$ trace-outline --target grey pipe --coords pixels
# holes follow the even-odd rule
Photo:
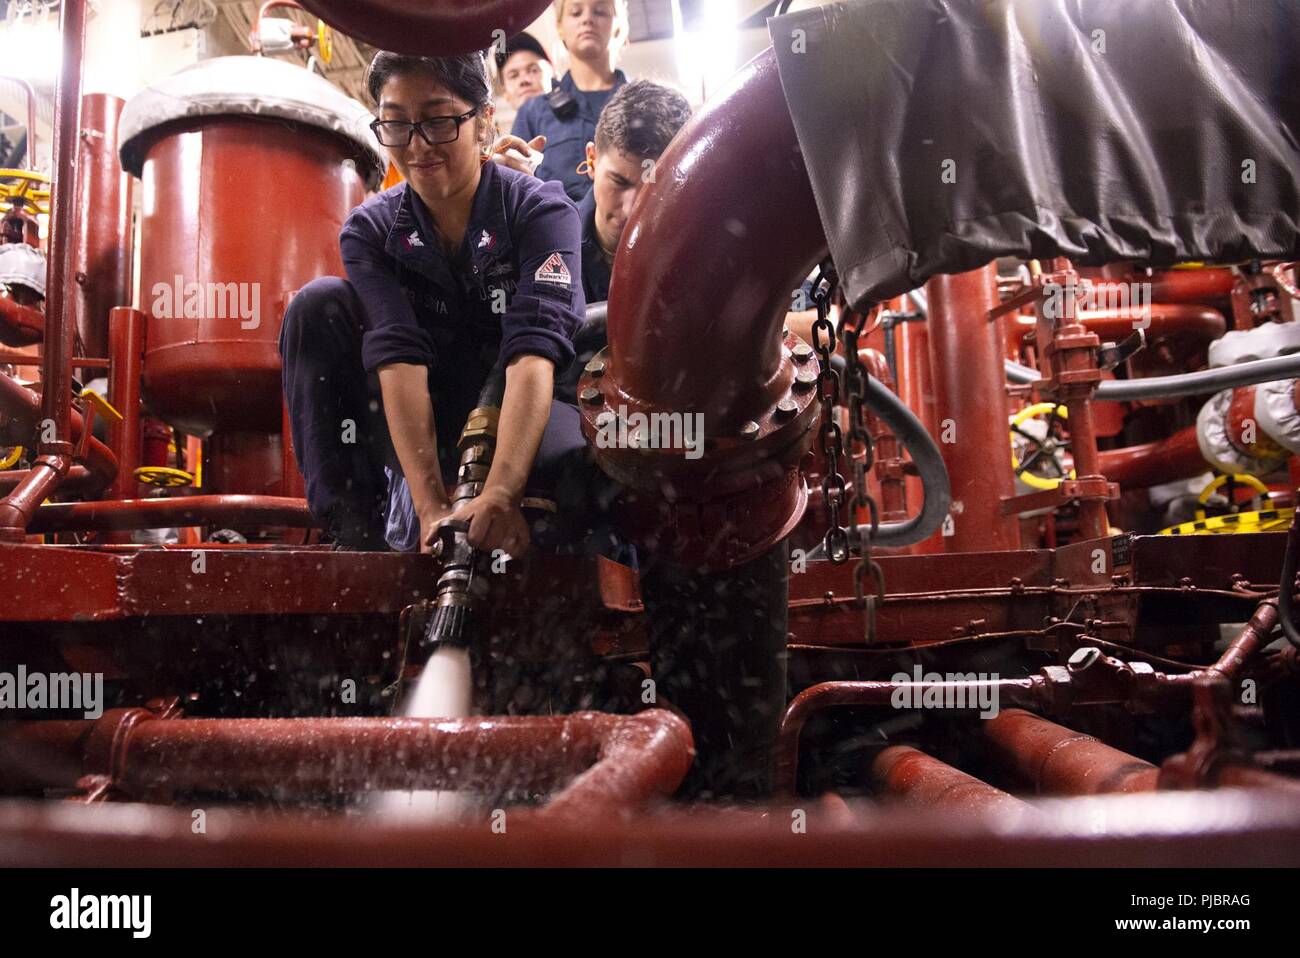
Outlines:
[[[950,480],[939,449],[921,422],[901,400],[877,379],[868,377],[866,403],[889,428],[910,454],[923,484],[923,503],[920,512],[908,520],[897,522],[882,522],[870,540],[873,545],[899,547],[918,543],[928,538],[940,529],[949,511],[951,497]],[[850,541],[864,541],[870,534],[870,525],[861,525],[850,530]],[[825,559],[824,541],[809,552],[808,559]]]
[[[1180,374],[1131,380],[1116,380],[1101,382],[1094,398],[1107,401],[1129,401],[1181,397],[1214,392],[1224,389],[1257,384],[1291,378],[1300,377],[1300,353],[1267,359],[1247,361],[1230,366]],[[1008,381],[1020,384],[1031,383],[1041,378],[1036,370],[1007,360],[1005,365]]]

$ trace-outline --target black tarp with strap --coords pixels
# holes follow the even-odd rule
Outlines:
[[[775,18],[768,22],[783,84],[830,247],[850,302],[859,305],[919,287],[929,275],[970,270],[1005,254],[1024,258],[1066,256],[1081,266],[1127,259],[1159,266],[1186,260],[1230,262],[1259,257],[1296,258],[1300,217],[1300,82],[1300,0],[855,0]]]

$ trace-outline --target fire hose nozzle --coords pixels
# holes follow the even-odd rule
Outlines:
[[[469,524],[466,520],[450,519],[443,522],[437,529],[438,538],[433,547],[433,552],[443,562],[436,587],[435,609],[427,627],[422,645],[432,651],[442,646],[467,648],[473,642],[478,601],[472,590],[476,553],[468,541]]]

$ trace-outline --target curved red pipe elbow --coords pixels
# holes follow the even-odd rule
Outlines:
[[[497,39],[500,30],[506,39],[523,30],[551,6],[551,0],[479,0],[473,4],[459,0],[300,0],[302,6],[341,32],[386,50],[410,54],[446,56],[486,49]]]
[[[793,292],[826,255],[827,244],[772,52],[770,48],[748,63],[680,132],[656,165],[655,182],[641,193],[625,229],[609,296],[608,319],[610,370],[629,402],[671,411],[703,414],[706,435],[729,433],[743,421],[761,417],[788,389],[794,371],[782,361],[782,326]]]
[[[41,342],[44,338],[45,314],[31,307],[19,304],[8,295],[0,295],[0,344],[13,347],[21,347]],[[39,364],[39,357],[33,357],[33,365]]]
[[[1100,471],[1111,481],[1126,489],[1148,487],[1200,475],[1212,468],[1200,450],[1196,427],[1190,426],[1165,439],[1112,450],[1099,451]]]

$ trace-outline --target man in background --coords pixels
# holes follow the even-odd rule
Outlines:
[[[583,281],[588,303],[607,300],[615,254],[635,201],[646,184],[654,181],[655,163],[691,115],[690,103],[674,89],[646,80],[635,80],[619,88],[601,114],[592,139],[585,144],[585,159],[581,166],[592,185],[590,192],[577,204],[583,228]]]
[[[496,55],[496,63],[503,96],[512,110],[516,111],[528,100],[537,95],[549,93],[552,88],[555,70],[541,45],[531,34],[524,32],[510,39]]]
[[[615,255],[635,201],[646,184],[654,181],[655,164],[691,114],[690,103],[676,90],[643,79],[622,85],[604,109],[595,128],[594,139],[586,143],[582,169],[593,187],[577,205],[582,228],[582,281],[587,304],[602,302],[608,298]],[[574,339],[576,358],[567,370],[557,376],[556,397],[575,404],[577,383],[588,360],[607,344],[604,322],[583,324]]]

